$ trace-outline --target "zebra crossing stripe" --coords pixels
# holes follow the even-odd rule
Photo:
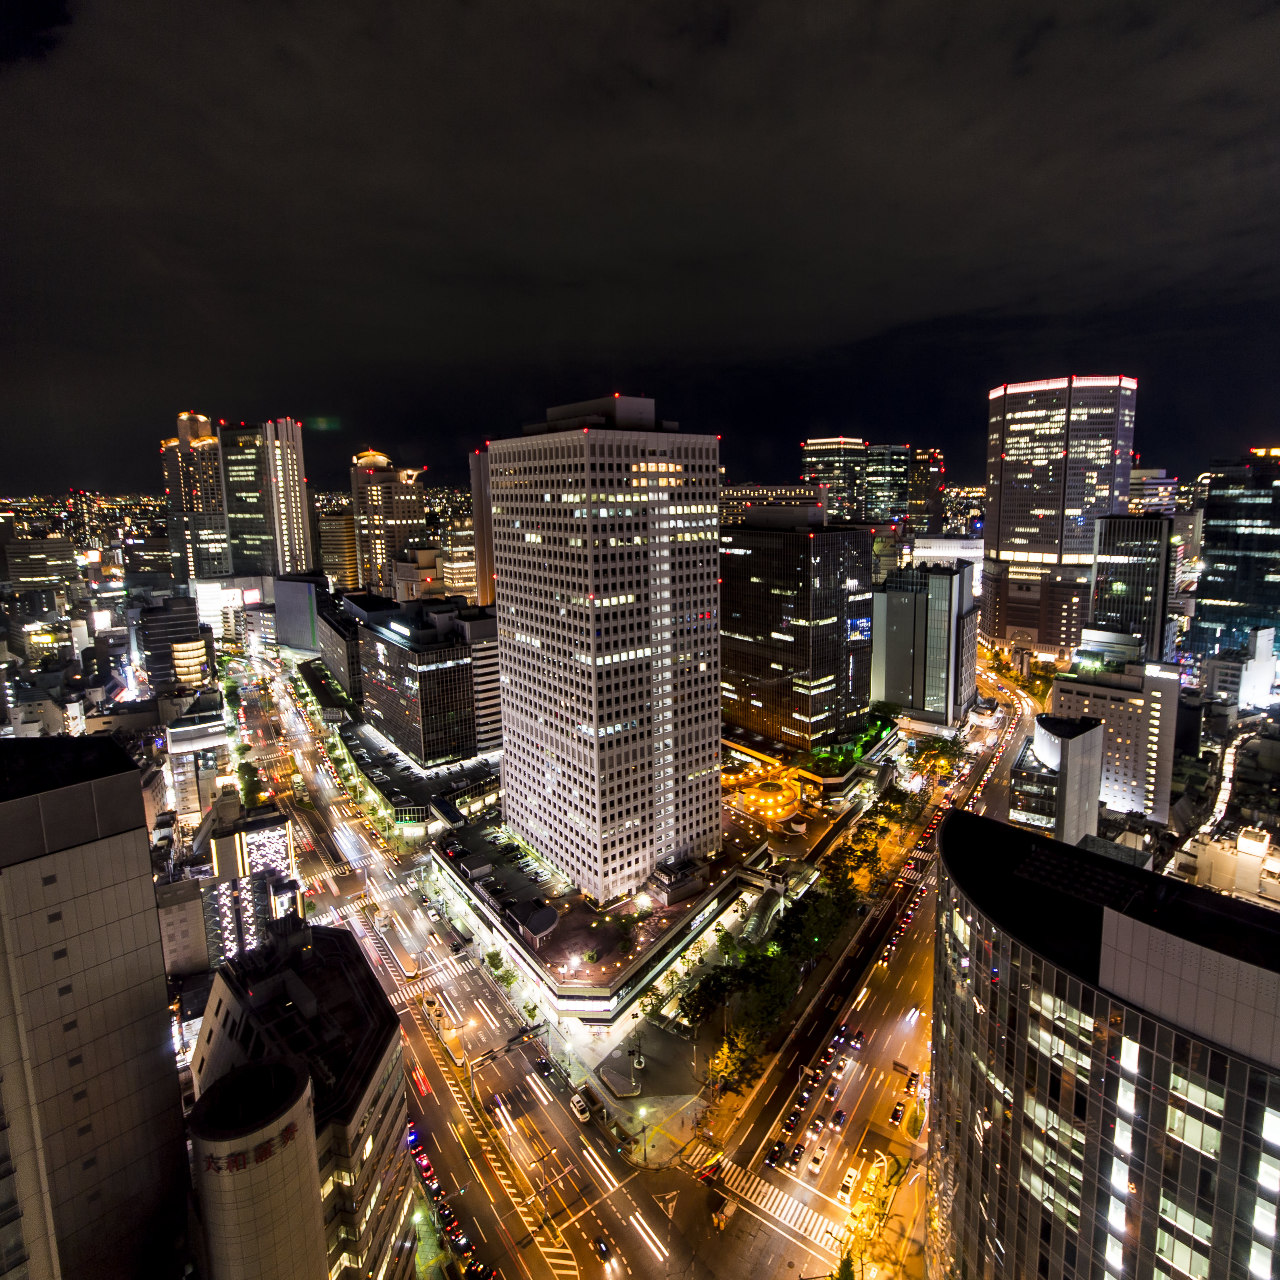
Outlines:
[[[809,1239],[822,1243],[828,1235],[839,1239],[839,1229],[837,1225],[793,1196],[728,1161],[722,1163],[720,1173],[721,1179],[727,1188],[739,1194],[786,1225],[794,1228]],[[695,1160],[704,1158],[696,1147],[693,1152]]]

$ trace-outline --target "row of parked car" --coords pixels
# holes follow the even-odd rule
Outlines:
[[[407,1135],[407,1144],[416,1164],[421,1181],[431,1200],[441,1236],[451,1251],[460,1258],[465,1259],[464,1280],[496,1280],[497,1270],[474,1260],[475,1245],[465,1233],[454,1211],[449,1204],[414,1125],[409,1123]]]

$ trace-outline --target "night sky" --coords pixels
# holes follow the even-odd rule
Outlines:
[[[1189,473],[1226,452],[1280,439],[1280,73],[1280,5],[1219,0],[981,5],[783,0],[779,3],[264,0],[202,4],[147,0],[15,3],[0,18],[0,492],[160,486],[158,442],[186,407],[233,420],[289,415],[341,422],[306,441],[312,484],[343,484],[349,454],[369,443],[446,481],[463,479],[465,447],[539,416],[544,406],[614,391],[651,395],[687,428],[721,433],[730,480],[794,479],[804,434],[843,431],[945,447],[953,480],[979,479],[988,386],[1069,372],[1130,374],[1140,378],[1137,437],[1144,463]]]

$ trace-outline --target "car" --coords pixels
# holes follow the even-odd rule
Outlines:
[[[540,1057],[535,1060],[534,1065],[538,1072],[545,1078],[551,1078],[553,1071],[552,1064],[544,1057]]]
[[[786,1167],[790,1170],[795,1171],[800,1165],[805,1149],[805,1143],[796,1143],[794,1146],[788,1159]]]
[[[825,1117],[821,1114],[816,1114],[808,1127],[807,1132],[813,1136],[819,1136],[825,1127]]]
[[[475,1244],[464,1234],[460,1233],[450,1238],[450,1243],[453,1249],[464,1256],[469,1258],[473,1256],[475,1252]]]
[[[843,1043],[846,1037],[848,1029],[846,1024],[841,1023],[837,1028],[833,1038],[833,1043]]]
[[[856,1050],[862,1049],[864,1044],[864,1034],[861,1028],[855,1032],[850,1043],[852,1048]]]
[[[839,1083],[833,1080],[825,1092],[824,1096],[826,1100],[835,1100],[839,1093]]]
[[[843,1109],[839,1109],[834,1112],[830,1121],[830,1127],[834,1130],[838,1130],[842,1128],[847,1118],[847,1112]]]
[[[455,1212],[448,1205],[442,1205],[438,1211],[438,1216],[442,1225],[447,1230],[452,1226],[456,1224],[457,1220]]]
[[[908,1095],[915,1095],[917,1091],[919,1082],[920,1075],[919,1071],[913,1071],[909,1076],[906,1084],[905,1091]]]
[[[849,1061],[846,1057],[841,1057],[834,1066],[832,1073],[833,1079],[838,1080],[842,1079],[849,1066]]]
[[[799,1122],[801,1112],[797,1109],[793,1109],[782,1122],[782,1128],[784,1133],[790,1134],[794,1132]]]
[[[847,1170],[837,1194],[837,1199],[843,1203],[850,1203],[852,1192],[857,1177],[855,1168],[851,1165]]]
[[[463,1274],[464,1280],[495,1280],[496,1276],[495,1270],[487,1265],[472,1261],[467,1264]]]
[[[819,1064],[825,1068],[832,1060],[835,1055],[835,1049],[829,1046],[823,1053],[819,1060]]]
[[[908,1011],[906,1017],[907,1023],[913,1023],[919,1018],[920,1010],[918,1005],[912,1005]]]
[[[440,918],[439,912],[433,907],[429,907],[427,913],[428,919],[433,922],[438,922]]]
[[[777,1162],[785,1156],[786,1152],[786,1142],[782,1139],[778,1139],[772,1146],[766,1155],[764,1163],[770,1167],[776,1166]]]
[[[912,923],[914,916],[913,911],[909,910],[903,915],[901,924],[905,927],[908,926]]]
[[[890,1119],[890,1125],[897,1126],[901,1123],[905,1110],[905,1104],[900,1101],[893,1108]]]
[[[609,1245],[602,1235],[594,1238],[593,1247],[598,1257],[602,1260],[607,1262],[611,1256],[611,1251]]]
[[[818,1148],[810,1159],[807,1172],[811,1175],[817,1175],[820,1171],[826,1157],[827,1152],[827,1148],[824,1146]]]
[[[427,894],[424,893],[419,895],[420,904],[425,907],[429,905],[429,899]]]

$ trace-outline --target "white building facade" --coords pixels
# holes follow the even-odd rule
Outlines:
[[[1091,670],[1078,668],[1054,681],[1051,697],[1051,714],[1069,719],[1091,716],[1102,720],[1105,734],[1100,800],[1113,812],[1142,812],[1156,824],[1168,822],[1180,680],[1177,665],[1127,663],[1121,668]]]
[[[656,421],[652,400],[616,396],[548,410],[546,423],[529,427],[521,438],[490,442],[489,457],[504,756],[505,817],[511,827],[599,902],[637,891],[659,861],[672,856],[708,854],[719,846],[719,730],[718,440]]]

